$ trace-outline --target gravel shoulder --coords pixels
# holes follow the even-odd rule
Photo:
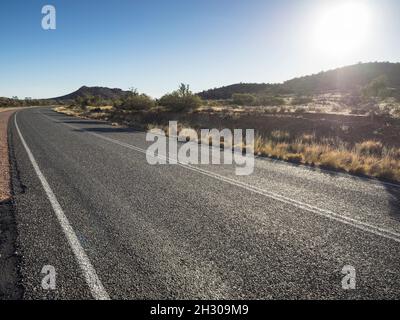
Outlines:
[[[11,116],[16,110],[11,110],[7,109],[5,110],[0,110],[0,202],[5,201],[10,198],[11,194],[10,187],[10,181],[9,162],[8,153],[7,132],[8,122]]]
[[[10,181],[10,167],[8,141],[8,124],[15,110],[13,109],[7,109],[5,110],[0,110],[0,271],[0,300],[9,299],[19,299],[22,295],[22,289],[19,283],[19,259],[16,250],[16,245],[17,231],[14,212],[14,205],[12,199],[12,193]]]

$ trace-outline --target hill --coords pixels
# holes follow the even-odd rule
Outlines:
[[[211,89],[206,91],[204,91],[198,94],[202,99],[216,100],[223,99],[230,99],[234,93],[238,93],[245,94],[245,93],[257,95],[262,94],[269,93],[267,92],[273,93],[277,93],[279,92],[284,93],[287,91],[282,86],[274,84],[269,84],[261,83],[263,84],[251,83],[238,83],[240,84],[235,84],[218,88]]]
[[[97,97],[103,99],[107,99],[111,100],[118,99],[128,94],[130,91],[124,91],[121,89],[115,88],[113,89],[105,87],[91,87],[83,86],[76,91],[64,96],[59,97],[53,99],[60,101],[70,100],[74,100],[80,97],[84,98],[85,97]]]
[[[387,85],[396,91],[400,91],[400,63],[376,62],[374,63],[361,63],[311,75],[290,80],[280,84],[249,84],[243,83],[207,90],[198,94],[201,98],[213,100],[224,99],[229,99],[235,93],[246,93],[258,95],[276,95],[288,93],[305,95],[329,92],[333,91],[346,93],[358,90],[367,85],[376,78],[383,76],[387,79]]]

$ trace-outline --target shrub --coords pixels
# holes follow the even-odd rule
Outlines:
[[[297,154],[290,153],[286,155],[285,158],[286,161],[298,164],[302,163],[303,159],[303,156],[301,154],[295,153]]]
[[[296,107],[298,108],[295,108],[294,112],[298,114],[306,113],[306,109],[301,107]]]
[[[195,109],[201,106],[203,102],[199,96],[195,95],[189,90],[189,86],[182,83],[179,89],[169,94],[164,95],[158,102],[159,105],[167,108],[171,111],[187,111]]]
[[[313,101],[312,98],[308,97],[296,97],[292,99],[291,104],[294,106],[301,105],[305,105],[311,103]]]
[[[272,131],[270,135],[271,140],[275,142],[282,142],[287,141],[290,139],[290,135],[288,131],[274,130],[276,131]]]
[[[224,106],[225,101],[217,100],[208,100],[203,102],[205,103],[205,104],[210,107],[219,107]]]
[[[104,99],[99,96],[95,96],[87,95],[85,96],[78,96],[73,102],[72,100],[72,105],[76,106],[82,109],[87,109],[85,108],[89,106],[98,107],[112,104],[110,100]]]
[[[365,98],[372,97],[386,98],[390,95],[390,91],[388,88],[388,78],[385,76],[381,76],[373,80],[366,86],[362,89],[362,93]]]
[[[232,99],[234,104],[238,105],[251,106],[255,104],[256,102],[256,97],[250,94],[243,94],[237,93],[232,95]]]
[[[352,108],[360,106],[363,102],[363,100],[361,96],[356,94],[348,94],[350,95],[342,96],[339,100],[339,102],[345,106],[354,107]]]
[[[384,158],[383,160],[378,163],[375,167],[375,172],[371,172],[371,175],[372,174],[379,178],[390,180],[395,180],[400,178],[400,170],[399,163],[394,160],[388,158]]]
[[[115,108],[126,110],[128,111],[141,110],[147,110],[152,108],[155,107],[155,102],[148,96],[144,94],[131,94],[125,98],[120,101],[116,102]]]
[[[285,100],[279,97],[263,96],[256,99],[257,104],[261,106],[280,106],[285,105]]]
[[[339,167],[339,152],[335,151],[330,151],[325,153],[320,156],[320,166],[323,168],[330,169],[334,169]]]
[[[356,145],[356,149],[359,154],[369,156],[375,155],[380,156],[382,155],[383,148],[383,144],[382,143],[378,141],[369,140],[363,142]]]
[[[311,134],[307,133],[303,133],[301,136],[300,141],[304,143],[311,143],[315,141],[316,140],[316,136],[315,132]]]
[[[278,107],[269,107],[263,111],[266,113],[269,114],[275,114],[279,112],[280,111]]]

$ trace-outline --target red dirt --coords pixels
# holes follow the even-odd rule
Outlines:
[[[8,152],[7,130],[8,126],[8,122],[11,116],[16,110],[8,110],[6,111],[0,111],[0,202],[9,199],[11,195],[10,184],[9,159]]]

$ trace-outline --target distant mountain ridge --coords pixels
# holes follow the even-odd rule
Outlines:
[[[244,94],[248,93],[249,94],[259,95],[260,94],[266,94],[268,93],[273,94],[282,93],[280,94],[289,93],[285,88],[278,84],[272,84],[260,83],[262,84],[254,83],[240,83],[213,89],[212,89],[198,93],[199,96],[203,99],[215,100],[224,99],[231,99],[232,95],[237,93]]]
[[[351,91],[367,85],[373,80],[381,76],[385,76],[388,82],[388,86],[396,89],[400,89],[400,63],[374,62],[376,63],[361,63],[332,70],[308,76],[293,79],[283,83],[284,87],[295,92],[309,92],[314,93],[330,91]]]
[[[387,80],[387,85],[396,92],[400,98],[400,63],[378,62],[372,63],[361,63],[302,77],[292,79],[279,84],[257,83],[240,83],[204,91],[197,94],[203,99],[211,100],[230,99],[235,93],[250,94],[261,96],[270,96],[286,94],[292,94],[307,95],[330,92],[337,92],[348,93],[361,88],[367,85],[373,80],[379,77],[384,76]],[[74,100],[80,97],[97,97],[103,99],[113,100],[122,98],[130,93],[117,88],[112,89],[105,87],[91,87],[83,86],[74,92],[54,99],[59,101]]]
[[[245,93],[259,95],[272,95],[288,93],[299,94],[312,94],[336,91],[341,92],[350,92],[362,88],[378,77],[383,76],[387,79],[388,86],[400,92],[400,63],[378,62],[373,63],[361,63],[311,75],[292,79],[280,84],[270,84],[242,83],[208,90],[198,93],[201,98],[213,100],[231,98],[233,93]]]
[[[118,88],[113,88],[113,89],[105,87],[91,87],[83,86],[76,91],[66,95],[59,97],[53,99],[62,101],[67,100],[74,100],[80,97],[98,97],[104,99],[117,99],[123,97],[129,93],[129,91],[124,91]]]

